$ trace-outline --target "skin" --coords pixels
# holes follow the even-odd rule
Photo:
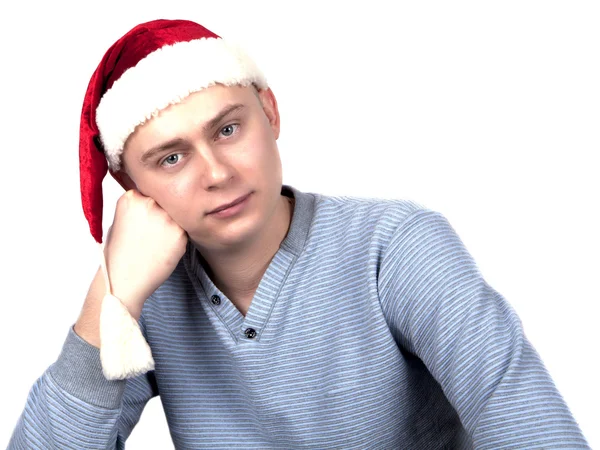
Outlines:
[[[215,284],[235,305],[245,315],[260,281],[269,264],[289,230],[294,206],[281,192],[282,180],[282,167],[277,142],[280,130],[280,117],[275,97],[270,89],[258,91],[253,87],[215,85],[190,95],[181,102],[166,108],[158,115],[137,128],[127,141],[123,153],[121,170],[113,175],[125,189],[134,189],[151,198],[185,231],[204,259],[205,269]],[[206,214],[220,205],[228,203],[252,191],[244,212],[233,217],[220,219]],[[143,161],[143,155],[149,150],[158,147],[177,139],[174,145]],[[242,106],[206,128],[218,114],[234,104]]]

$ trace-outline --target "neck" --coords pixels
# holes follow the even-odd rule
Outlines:
[[[201,252],[201,260],[205,270],[213,282],[234,304],[242,314],[246,315],[257,288],[271,261],[288,233],[294,209],[294,200],[285,196],[281,195],[273,218],[255,239],[242,249],[235,252],[221,253]]]

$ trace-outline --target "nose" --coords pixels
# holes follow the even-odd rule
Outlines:
[[[228,181],[233,176],[233,171],[229,161],[226,160],[224,156],[217,151],[213,151],[212,148],[207,147],[198,151],[198,160],[201,167],[201,176],[204,188],[208,190],[214,187],[217,187]]]

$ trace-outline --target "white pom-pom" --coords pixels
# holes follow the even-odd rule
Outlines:
[[[107,293],[102,302],[100,318],[100,356],[103,372],[106,379],[111,380],[116,380],[134,377],[154,369],[154,362],[149,345],[142,334],[137,322],[130,314],[125,305],[117,298]]]

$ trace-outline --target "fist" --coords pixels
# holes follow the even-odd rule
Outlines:
[[[117,202],[113,224],[109,229],[104,249],[107,269],[112,294],[124,304],[135,319],[139,319],[144,302],[171,274],[184,254],[188,238],[186,232],[152,199],[132,189],[123,194]]]

